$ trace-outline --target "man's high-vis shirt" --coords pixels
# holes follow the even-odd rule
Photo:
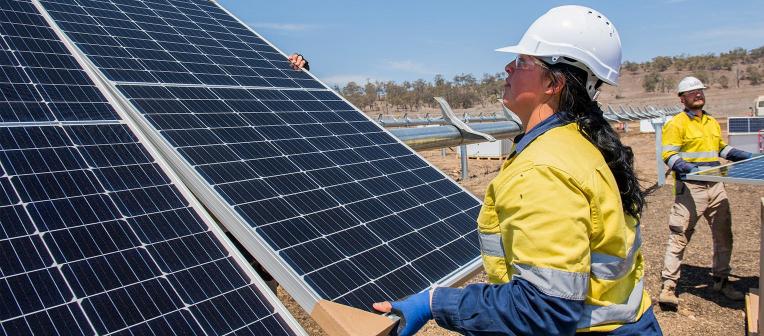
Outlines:
[[[751,157],[750,153],[736,149],[726,144],[722,138],[720,126],[718,122],[704,111],[700,117],[689,111],[685,110],[685,112],[677,114],[663,126],[662,157],[669,168],[681,175],[691,172],[693,168],[705,166],[718,166],[720,157],[733,161],[743,160]]]

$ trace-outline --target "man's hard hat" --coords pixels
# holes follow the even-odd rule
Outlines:
[[[572,5],[554,7],[536,20],[527,30],[517,45],[496,49],[496,51],[530,55],[538,57],[550,64],[559,63],[565,63],[573,65],[586,71],[589,75],[586,87],[591,98],[596,99],[597,91],[595,87],[597,79],[612,85],[618,85],[622,53],[619,34],[611,21],[602,14],[588,7]]]
[[[705,89],[707,88],[697,77],[689,76],[684,78],[678,83],[677,89],[677,93],[680,97],[684,92],[691,91],[697,89]]]

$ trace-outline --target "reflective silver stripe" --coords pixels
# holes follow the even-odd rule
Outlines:
[[[717,159],[719,155],[715,152],[680,152],[679,155],[683,158],[702,158]]]
[[[662,149],[663,152],[670,151],[679,151],[681,147],[679,146],[663,146]]]
[[[720,151],[719,156],[723,157],[723,158],[727,159],[727,155],[730,153],[733,148],[732,146],[727,145]]]
[[[542,292],[548,295],[571,300],[584,300],[588,291],[589,279],[589,274],[585,273],[568,272],[564,271],[521,264],[513,264],[515,271],[513,277],[519,277],[531,283]]]
[[[668,160],[667,159],[667,164],[669,168],[669,169],[673,169],[673,167],[680,158],[681,160],[681,157],[680,156],[675,154],[675,155],[670,156]]]
[[[578,329],[589,327],[606,323],[630,323],[636,321],[638,312],[641,304],[643,293],[643,279],[640,279],[630,294],[625,304],[614,304],[606,306],[585,305],[583,314],[577,325]]]
[[[634,241],[625,259],[610,255],[599,253],[591,253],[591,258],[592,262],[591,267],[591,272],[593,276],[599,279],[610,280],[614,280],[623,277],[633,264],[637,251],[641,245],[641,231],[639,226],[637,226]]]
[[[490,234],[480,233],[479,236],[480,240],[481,250],[484,255],[504,258],[505,254],[500,234]]]

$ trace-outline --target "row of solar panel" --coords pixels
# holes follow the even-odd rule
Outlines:
[[[207,83],[179,86],[170,84],[188,84],[176,78],[160,79],[165,85],[157,86],[154,79],[142,79],[144,85],[110,76],[119,92],[140,111],[152,131],[159,132],[169,146],[200,176],[194,183],[205,183],[209,188],[198,188],[195,192],[209,191],[220,201],[219,205],[230,207],[239,217],[240,225],[257,228],[254,233],[277,250],[287,271],[300,278],[308,270],[317,273],[330,272],[336,263],[363,257],[340,252],[352,250],[358,243],[330,235],[319,240],[327,249],[327,254],[301,257],[313,241],[290,240],[280,241],[286,229],[294,230],[297,224],[317,229],[305,231],[330,232],[354,229],[360,226],[371,232],[366,223],[397,215],[406,226],[393,228],[395,237],[418,232],[420,227],[444,227],[443,232],[453,232],[448,242],[433,242],[431,237],[415,236],[434,248],[432,254],[447,246],[459,246],[461,259],[440,254],[438,260],[447,264],[466,265],[478,257],[474,220],[477,215],[478,202],[333,93],[320,90],[282,90],[295,86],[281,82],[268,83],[273,89],[242,90],[241,85],[231,85],[227,88],[207,87]],[[291,76],[300,76],[304,73],[293,71],[281,54],[275,59],[261,46],[250,48],[243,46],[249,41],[263,42],[261,38],[250,31],[240,29],[226,36],[206,34],[200,29],[192,32],[205,40],[188,40],[186,44],[209,46],[210,41],[222,45],[228,57],[251,59],[270,59],[274,69]],[[362,307],[375,300],[399,298],[401,293],[387,288],[353,302],[343,301],[343,295],[353,288],[339,280],[308,284],[318,296]],[[383,272],[370,272],[365,260],[346,264],[373,283],[402,270],[411,279],[434,279],[460,267],[442,268],[432,274],[423,275],[401,263],[376,262],[386,266]],[[119,5],[110,12],[91,13],[92,6],[85,5],[78,8],[50,12],[57,21],[68,21],[67,13],[115,18],[130,16],[135,9]],[[85,47],[93,44],[87,33],[103,28],[84,24],[62,27],[90,58],[104,56]],[[173,21],[175,14],[153,1],[142,4],[163,19],[167,27],[182,35],[194,25]],[[130,49],[137,30],[124,27],[118,30],[108,30],[115,38],[107,42],[109,47]],[[146,69],[161,71],[161,67],[132,64],[128,70],[139,71]],[[331,224],[328,220],[338,208],[346,220]],[[452,206],[432,209],[425,203],[444,200]],[[444,220],[455,216],[454,209],[462,221],[445,224]],[[159,42],[150,49],[173,53]],[[243,27],[237,22],[223,25],[219,32],[224,33],[230,26]],[[272,224],[279,236],[259,228]],[[380,187],[373,189],[363,179],[375,180]],[[386,244],[381,247],[391,255],[400,255]],[[412,280],[420,290],[426,287],[426,281]],[[208,70],[186,69],[195,75]],[[312,235],[301,235],[301,239],[311,239]],[[227,63],[213,63],[223,68]],[[219,11],[205,8],[208,13]],[[60,3],[64,0],[42,2]],[[132,20],[142,22],[143,17]]]
[[[474,224],[479,202],[311,76],[291,69],[284,55],[212,2],[197,0],[43,0],[39,2],[92,65],[110,81],[103,83],[129,105],[141,131],[160,140],[159,149],[186,176],[186,184],[206,200],[205,206],[225,222],[255,257],[278,256],[264,264],[287,288],[303,307],[310,308],[318,297],[364,308],[372,301],[398,299],[477,267],[479,252]],[[39,204],[46,207],[28,220],[43,245],[55,235],[47,231],[70,230],[65,224],[48,224],[47,215],[56,223],[85,223],[94,241],[116,239],[117,252],[98,246],[84,247],[94,255],[84,260],[105,260],[88,276],[89,285],[69,286],[73,272],[59,274],[63,282],[50,282],[36,291],[65,284],[79,294],[111,290],[93,283],[139,284],[151,299],[153,290],[163,290],[170,297],[162,302],[184,302],[185,309],[169,303],[148,313],[114,300],[115,310],[72,306],[72,316],[81,316],[99,333],[115,331],[139,332],[147,327],[182,325],[215,334],[233,331],[251,334],[259,324],[295,328],[290,318],[246,277],[253,275],[223,248],[216,230],[194,212],[146,149],[139,143],[29,0],[15,0],[0,5],[0,24],[5,55],[0,65],[7,76],[0,78],[3,94],[2,127],[8,131],[19,122],[38,122],[44,126],[23,128],[34,141],[18,136],[25,149],[8,146],[0,163],[10,177],[3,189],[24,190],[7,196],[8,204]],[[33,327],[31,315],[20,310],[3,317],[2,328]],[[229,308],[240,299],[242,287],[260,296],[247,304],[262,314],[244,314]],[[29,292],[10,290],[4,301],[10,305],[26,299]],[[96,140],[79,140],[81,129],[98,130]],[[203,252],[218,259],[193,258],[184,249]],[[203,224],[203,232],[187,231],[187,222]],[[199,317],[195,305],[216,311]],[[39,313],[50,314],[58,305],[40,307]],[[238,289],[219,287],[221,281],[239,285]],[[55,127],[66,129],[67,136],[56,137]],[[188,274],[199,266],[207,277]],[[119,137],[103,127],[123,129]],[[71,254],[51,252],[50,260]],[[116,269],[101,278],[100,268]],[[183,209],[191,218],[173,215]],[[160,216],[164,221],[145,219],[150,215]],[[93,333],[81,322],[82,333]],[[76,121],[95,125],[66,125]],[[123,230],[135,236],[120,237]],[[216,266],[225,260],[231,267]]]

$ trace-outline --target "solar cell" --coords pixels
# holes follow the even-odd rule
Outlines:
[[[748,120],[747,118],[735,118],[731,117],[729,118],[728,119],[728,133],[735,133],[748,132],[749,125]]]
[[[764,130],[764,117],[754,117],[750,119],[750,128],[749,128],[751,132],[759,132],[763,130]]]
[[[764,156],[759,156],[754,158],[725,165],[687,175],[687,179],[692,180],[704,181],[725,182],[748,184],[764,185]]]
[[[42,0],[43,7],[111,84],[136,110],[143,125],[207,205],[308,311],[319,297],[366,309],[371,302],[386,299],[398,299],[437,282],[450,283],[477,269],[479,254],[475,223],[480,202],[306,72],[294,71],[286,60],[286,56],[215,3],[208,1],[144,0]],[[421,254],[410,253],[412,246],[428,246]]]
[[[0,305],[0,335],[36,334],[44,335],[141,334],[222,334],[226,333],[290,335],[302,331],[251,270],[244,267],[242,258],[232,255],[219,230],[197,212],[155,159],[107,101],[30,1],[7,0],[0,3],[0,129]]]

